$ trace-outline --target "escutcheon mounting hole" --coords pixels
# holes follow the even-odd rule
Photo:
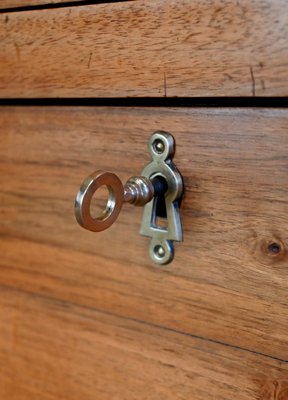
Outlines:
[[[165,145],[163,141],[160,139],[155,139],[155,141],[153,143],[153,147],[154,151],[158,154],[162,154],[163,153],[165,149]]]
[[[156,245],[153,250],[156,257],[160,258],[161,260],[165,255],[165,251],[164,247],[160,245]]]

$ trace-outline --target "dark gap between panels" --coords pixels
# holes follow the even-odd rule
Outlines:
[[[103,106],[126,107],[245,107],[286,108],[288,105],[288,97],[233,97],[195,98],[186,98],[182,97],[168,98],[165,97],[161,98],[139,98],[132,98],[48,98],[26,99],[0,99],[0,106],[89,106],[98,107]]]
[[[36,10],[49,9],[63,8],[68,7],[72,7],[88,5],[93,5],[109,3],[115,3],[133,1],[135,0],[111,0],[107,1],[103,0],[79,0],[77,1],[68,1],[60,3],[51,3],[35,5],[19,6],[1,9],[0,10],[0,14],[5,13],[19,12],[26,11]]]

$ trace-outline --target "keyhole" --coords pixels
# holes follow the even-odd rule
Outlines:
[[[155,196],[153,202],[152,222],[152,226],[162,228],[168,228],[167,214],[165,196],[168,187],[167,182],[164,177],[160,176],[156,176],[152,180],[155,192]]]
[[[156,206],[155,214],[156,218],[155,223],[155,225],[163,228],[167,228],[168,227],[167,214],[166,206],[165,197],[166,196],[162,195],[155,198],[155,208]]]

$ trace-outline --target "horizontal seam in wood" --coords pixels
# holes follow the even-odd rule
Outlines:
[[[274,356],[235,345],[228,344],[228,343],[208,338],[202,336],[196,335],[183,331],[181,331],[161,325],[138,319],[117,314],[105,310],[87,306],[88,305],[79,304],[54,297],[52,297],[42,294],[33,292],[12,286],[3,284],[0,284],[0,289],[10,290],[16,292],[26,294],[32,297],[37,298],[43,299],[47,301],[58,302],[64,305],[70,305],[81,308],[85,310],[97,312],[106,315],[124,320],[130,321],[141,324],[149,326],[156,329],[160,329],[195,339],[208,342],[214,344],[220,345],[233,349],[263,357],[286,364],[288,364],[288,360],[284,360]]]
[[[101,107],[105,106],[118,107],[179,107],[226,107],[230,108],[235,107],[242,107],[246,108],[257,107],[274,108],[278,107],[283,108],[288,108],[288,97],[256,97],[169,97],[139,97],[89,98],[85,97],[81,98],[0,98],[0,106],[55,106],[74,106]]]
[[[131,1],[136,1],[134,0],[81,0],[77,1],[73,2],[69,1],[60,3],[43,4],[35,5],[19,6],[7,8],[0,9],[0,14],[6,13],[21,12],[36,10],[54,9],[59,8],[75,7],[91,5],[107,4],[114,3],[120,3]]]

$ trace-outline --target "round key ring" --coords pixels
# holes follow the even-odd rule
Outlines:
[[[100,171],[96,171],[85,179],[80,188],[75,201],[75,215],[78,222],[84,228],[94,232],[99,232],[105,230],[113,224],[117,218],[121,210],[124,199],[124,191],[123,186],[119,178],[114,173]],[[107,186],[109,193],[106,207],[103,212],[99,217],[95,218],[91,217],[90,207],[93,195],[101,186]]]

